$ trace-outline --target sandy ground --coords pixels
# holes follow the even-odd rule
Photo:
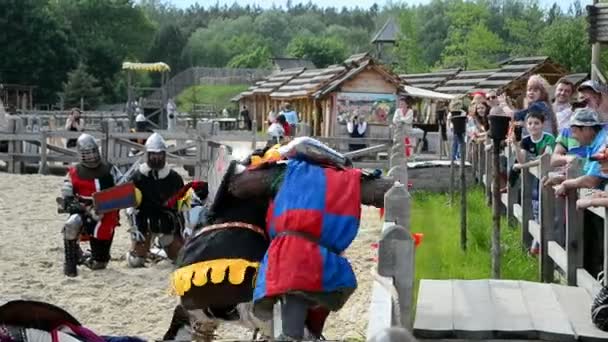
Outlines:
[[[160,339],[168,327],[177,299],[168,294],[168,280],[172,267],[169,263],[163,262],[141,269],[128,269],[124,257],[129,245],[129,238],[124,217],[122,221],[125,225],[117,229],[112,250],[112,260],[107,270],[93,272],[85,268],[79,268],[80,275],[76,278],[67,278],[62,274],[63,246],[61,228],[66,216],[56,213],[55,197],[59,194],[62,178],[54,176],[0,174],[0,303],[10,299],[20,298],[46,301],[62,307],[72,314],[84,324],[100,334],[109,335],[135,335],[150,339]],[[330,315],[325,334],[328,339],[364,338],[367,319],[367,313],[371,284],[370,270],[375,252],[369,245],[378,238],[381,227],[377,209],[365,207],[360,234],[346,253],[358,275],[359,287],[342,311]],[[251,337],[251,332],[224,326],[218,334],[224,339],[245,339]]]

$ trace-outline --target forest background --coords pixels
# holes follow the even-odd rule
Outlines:
[[[400,73],[412,73],[459,67],[466,69],[492,68],[507,57],[547,55],[573,72],[589,72],[590,55],[585,8],[577,0],[566,11],[558,5],[543,8],[536,0],[432,0],[429,4],[413,6],[390,2],[382,6],[375,4],[368,8],[345,8],[319,7],[311,3],[267,8],[238,4],[202,6],[196,5],[183,9],[161,0],[0,0],[0,45],[4,50],[0,57],[0,83],[11,83],[36,85],[37,102],[56,103],[59,94],[87,90],[85,96],[98,102],[113,103],[126,101],[126,81],[120,67],[123,61],[164,62],[170,65],[172,76],[192,66],[242,68],[270,68],[272,57],[296,57],[310,59],[318,68],[341,62],[350,54],[374,50],[370,40],[390,16],[396,19],[401,32],[391,68]],[[147,83],[154,81],[154,76],[141,74],[140,81]]]

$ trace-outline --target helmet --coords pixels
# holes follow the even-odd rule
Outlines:
[[[95,140],[91,135],[87,134],[81,134],[77,140],[77,150],[80,156],[81,163],[84,167],[91,168],[95,168],[101,164],[101,158],[99,148]]]
[[[135,121],[136,131],[142,132],[146,130],[147,126],[147,121],[144,115],[140,113],[136,116]]]
[[[167,147],[165,142],[161,135],[157,133],[153,133],[146,141],[145,145],[146,159],[146,163],[151,169],[158,170],[162,169],[165,165],[166,157],[166,151]]]
[[[135,121],[136,122],[144,122],[146,121],[146,117],[142,114],[140,113],[136,116]]]

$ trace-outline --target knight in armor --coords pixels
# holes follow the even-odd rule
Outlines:
[[[133,212],[134,222],[131,233],[132,247],[127,256],[128,266],[133,267],[143,267],[153,238],[157,237],[161,247],[171,260],[175,260],[182,245],[181,229],[183,225],[183,218],[174,205],[170,203],[175,194],[184,186],[183,178],[166,164],[167,145],[161,135],[154,133],[147,140],[145,144],[145,158],[146,162],[141,164],[133,176],[132,180],[137,190],[141,192],[141,201]]]
[[[63,228],[65,251],[65,257],[64,274],[72,277],[77,275],[77,264],[81,263],[93,270],[105,269],[110,259],[110,250],[114,234],[115,227],[119,224],[119,214],[117,210],[103,214],[97,214],[93,208],[92,194],[114,186],[121,173],[111,164],[102,161],[97,143],[91,135],[82,133],[77,140],[76,147],[80,157],[80,162],[76,165],[69,168],[61,190],[62,196],[63,210],[70,215]],[[79,240],[84,241],[89,239],[91,254],[88,258],[84,258],[79,246]]]

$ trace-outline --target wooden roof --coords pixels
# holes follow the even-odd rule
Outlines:
[[[283,85],[270,94],[271,98],[286,99],[308,97],[324,85],[333,80],[344,72],[347,68],[345,66],[335,65],[322,69],[318,69],[306,70]]]
[[[451,79],[447,81],[441,86],[440,86],[433,90],[440,92],[450,94],[466,94],[474,91],[479,83],[482,82],[500,69],[484,69],[486,70],[481,70],[461,71],[455,76]]]
[[[399,75],[400,78],[405,81],[412,86],[419,88],[431,90],[443,85],[446,81],[451,79],[461,71],[460,67],[455,69],[445,69],[430,73],[404,74]]]
[[[397,40],[400,31],[398,26],[394,19],[395,18],[390,17],[379,31],[375,35],[371,42],[374,43],[395,43]]]
[[[531,75],[542,71],[541,74],[548,75],[555,79],[559,78],[566,75],[567,71],[564,67],[554,62],[546,56],[512,58],[501,62],[499,68],[495,69],[462,71],[459,69],[447,69],[431,73],[415,74],[408,74],[400,75],[401,79],[416,87],[451,94],[467,94],[476,91],[502,90],[517,82],[521,82],[526,79]]]
[[[256,82],[256,85],[252,86],[247,90],[234,97],[233,100],[236,101],[242,98],[251,96],[256,95],[267,95],[271,93],[286,83],[306,70],[306,68],[293,68],[279,71],[272,74],[260,81]]]

